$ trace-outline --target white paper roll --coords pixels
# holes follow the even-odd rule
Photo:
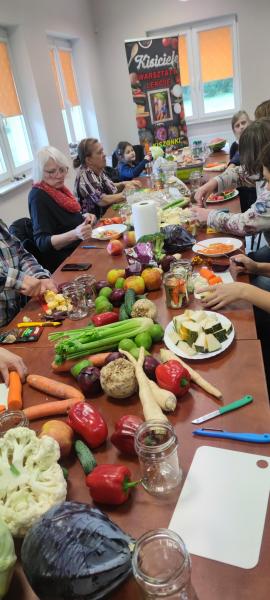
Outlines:
[[[141,236],[156,233],[160,231],[157,209],[155,202],[148,200],[143,200],[132,205],[133,226],[134,226],[136,240],[138,240]]]

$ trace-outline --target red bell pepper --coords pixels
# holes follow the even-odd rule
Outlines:
[[[136,486],[140,481],[131,482],[131,472],[125,465],[102,464],[97,466],[86,478],[86,484],[89,488],[92,499],[97,503],[117,505],[124,503],[128,499],[130,490],[131,488]]]
[[[190,386],[190,379],[191,381],[190,373],[176,360],[170,360],[165,363],[158,365],[155,372],[157,378],[157,382],[160,387],[165,389],[175,394],[178,398],[184,395],[188,390]]]
[[[111,312],[106,312],[92,316],[91,319],[94,325],[97,327],[110,324],[118,321],[119,317],[117,313],[113,311],[109,311]]]
[[[136,456],[134,444],[135,433],[138,428],[144,421],[139,417],[134,415],[124,415],[119,419],[115,425],[115,432],[112,434],[111,439],[112,444],[121,452],[128,455]]]
[[[97,409],[91,404],[87,402],[78,402],[69,410],[67,423],[70,425],[74,432],[78,433],[89,446],[91,448],[95,448],[104,443],[108,435],[108,430],[107,425],[103,417]]]

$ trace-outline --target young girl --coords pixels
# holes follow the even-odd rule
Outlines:
[[[144,170],[146,166],[152,159],[151,154],[147,154],[142,161],[136,164],[135,165],[136,157],[135,151],[133,147],[130,143],[125,141],[121,141],[118,145],[116,150],[116,154],[118,159],[118,163],[117,168],[118,168],[119,176],[120,181],[129,181],[138,176]]]
[[[232,129],[236,139],[232,144],[230,148],[229,154],[230,158],[230,164],[236,165],[240,165],[239,148],[239,141],[241,134],[251,122],[249,117],[246,111],[241,110],[233,115],[231,122]]]

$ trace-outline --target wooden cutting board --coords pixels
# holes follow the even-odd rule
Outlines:
[[[270,457],[222,449],[214,447],[202,446],[196,452],[169,526],[174,531],[183,539],[190,553],[247,569],[255,567],[258,563],[267,507],[270,488]]]

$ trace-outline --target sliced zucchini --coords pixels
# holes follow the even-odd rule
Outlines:
[[[196,340],[201,329],[199,324],[192,321],[193,320],[187,320],[189,321],[184,321],[181,325],[179,334],[182,340],[185,341],[190,345],[192,345]]]
[[[233,327],[231,323],[228,325],[224,325],[224,328],[226,332],[227,336],[231,335],[229,334],[232,333],[233,329]]]
[[[181,341],[177,332],[176,331],[172,331],[169,333],[169,337],[172,342],[176,345]]]
[[[213,335],[215,336],[218,341],[222,343],[223,342],[227,340],[227,335],[225,329],[222,328],[217,331],[214,331]]]
[[[180,340],[181,341],[178,341],[177,347],[183,352],[189,356],[193,356],[197,353],[195,349],[190,346],[190,345],[185,342]]]
[[[206,339],[208,351],[210,354],[210,352],[214,352],[220,349],[221,348],[221,344],[220,343],[212,333],[206,335]]]
[[[203,332],[201,332],[198,337],[195,343],[194,342],[194,346],[197,351],[197,352],[204,353],[208,352],[208,350],[206,338],[206,334]]]

